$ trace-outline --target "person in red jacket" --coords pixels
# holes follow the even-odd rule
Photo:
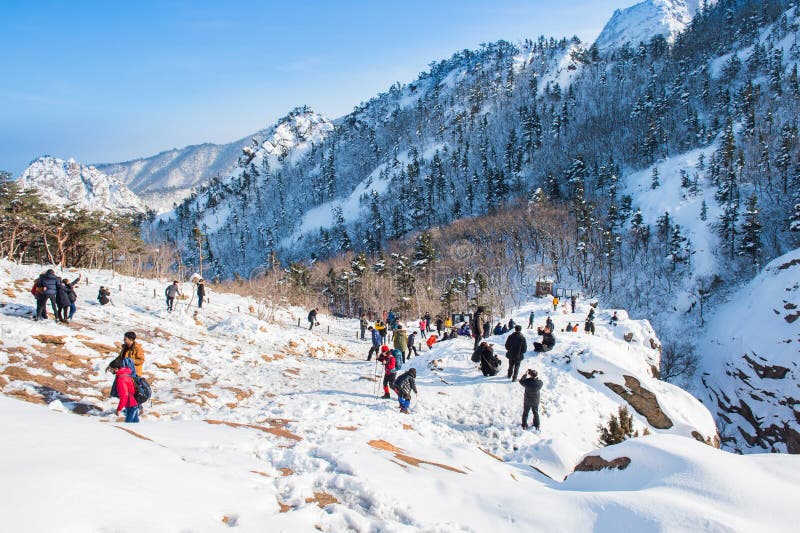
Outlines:
[[[132,372],[130,368],[123,366],[121,362],[115,359],[109,366],[110,370],[115,374],[115,388],[119,401],[116,412],[117,416],[120,416],[121,411],[125,409],[125,423],[139,423],[139,411],[138,404],[135,397],[136,390],[132,377]]]
[[[390,387],[394,388],[394,382],[396,374],[396,360],[387,346],[383,345],[381,349],[381,354],[376,359],[384,365],[384,373],[383,386],[384,392],[383,399],[390,399]]]

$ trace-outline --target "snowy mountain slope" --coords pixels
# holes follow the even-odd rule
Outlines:
[[[599,312],[597,336],[558,333],[558,344],[548,355],[527,357],[522,366],[539,368],[544,380],[541,434],[519,429],[522,388],[502,377],[482,378],[468,360],[471,344],[465,340],[445,341],[408,363],[420,372],[411,416],[398,414],[395,402],[374,398],[373,363],[362,361],[368,344],[352,340],[356,322],[322,319],[321,333],[294,326],[302,310],[280,310],[273,325],[257,319],[255,301],[214,291],[201,312],[181,302],[173,315],[163,312],[162,282],[113,276],[107,272],[87,272],[89,285],[79,285],[79,312],[70,326],[31,322],[24,316],[31,311],[28,285],[41,268],[0,263],[0,325],[4,333],[0,350],[0,388],[5,395],[49,405],[49,409],[0,397],[6,437],[0,445],[0,497],[8,503],[4,521],[10,529],[210,530],[232,526],[247,531],[263,530],[265,523],[278,530],[485,530],[510,531],[617,530],[622,523],[639,530],[659,527],[747,530],[755,525],[783,531],[792,523],[787,499],[800,479],[800,465],[787,456],[735,456],[694,440],[692,430],[710,438],[715,430],[710,414],[684,391],[652,379],[650,372],[658,354],[649,324],[628,319],[622,310],[617,328],[606,324],[609,312]],[[123,331],[137,331],[146,353],[145,373],[156,391],[139,425],[124,425],[108,414],[116,403],[106,397],[111,380],[103,371]],[[596,451],[596,425],[625,401],[605,383],[619,383],[627,374],[653,393],[672,428],[659,430],[632,408],[638,430],[647,427],[655,434]],[[560,483],[585,454],[632,460],[623,471],[576,472]],[[100,283],[114,288],[113,305],[102,307],[91,301]],[[87,505],[74,505],[62,497],[66,481],[76,487]],[[548,302],[541,300],[515,313],[520,322],[533,308],[542,322]],[[143,492],[136,506],[99,504],[124,500],[131,489]],[[574,316],[560,311],[554,318],[558,330]],[[53,513],[35,512],[44,499]],[[432,360],[441,360],[441,371],[428,370]],[[628,381],[627,392],[641,390]],[[68,411],[89,413],[79,418]],[[630,344],[622,337],[633,332]]]
[[[146,205],[120,181],[103,173],[94,167],[80,164],[73,160],[64,160],[48,156],[43,156],[33,162],[26,168],[18,179],[18,183],[25,188],[35,189],[46,203],[57,205],[75,204],[84,209],[114,213],[122,212],[133,213],[143,213],[146,209]]]
[[[685,29],[702,5],[702,0],[646,0],[624,9],[617,9],[606,24],[594,43],[602,51],[606,51],[620,47],[627,43],[633,47],[637,47],[640,42],[648,43],[653,37],[662,36],[670,43],[674,41],[675,37]]]
[[[735,293],[710,317],[699,347],[704,356],[699,371],[705,390],[698,389],[698,393],[717,414],[724,438],[736,443],[734,447],[743,451],[762,451],[800,453],[800,427],[797,408],[800,373],[798,358],[800,339],[800,285],[800,248],[774,260],[754,279]]]

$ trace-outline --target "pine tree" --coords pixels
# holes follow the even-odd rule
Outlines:
[[[633,419],[625,406],[618,407],[618,415],[612,414],[606,426],[598,426],[600,433],[600,444],[606,446],[618,444],[629,438],[638,436],[638,432],[633,431]]]
[[[429,231],[423,231],[417,238],[414,245],[413,264],[416,270],[424,271],[429,269],[434,261],[436,261],[436,250],[434,246],[432,236]]]
[[[751,260],[753,266],[757,271],[760,267],[763,247],[761,241],[762,223],[761,225],[756,195],[754,193],[748,198],[743,217],[744,218],[741,229],[741,238],[739,248],[739,255],[747,257]]]
[[[657,189],[660,185],[658,167],[654,166],[652,171],[651,178],[651,189],[653,190]]]
[[[702,201],[700,213],[700,220],[705,221],[707,220],[708,207],[706,202],[704,198]]]

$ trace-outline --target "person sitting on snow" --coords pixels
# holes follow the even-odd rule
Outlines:
[[[617,311],[614,311],[612,316],[610,320],[610,324],[613,326],[615,326],[618,324],[618,320]]]
[[[501,365],[501,361],[494,353],[494,351],[491,345],[484,341],[479,346],[477,355],[479,356],[480,369],[484,376],[493,376],[498,374]]]
[[[415,383],[416,375],[416,368],[411,368],[396,379],[394,383],[394,389],[397,394],[400,407],[400,412],[405,414],[409,413],[408,409],[411,401],[411,391],[418,395]]]
[[[546,325],[542,333],[542,342],[534,342],[534,352],[544,352],[552,350],[556,342],[554,336],[549,328]]]

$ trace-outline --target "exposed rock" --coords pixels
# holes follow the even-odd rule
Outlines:
[[[574,471],[586,472],[595,471],[599,471],[605,469],[613,469],[624,470],[630,465],[631,459],[627,457],[619,457],[612,460],[608,461],[597,455],[590,455],[583,458],[583,459],[574,469]]]
[[[638,379],[628,375],[624,375],[625,383],[625,387],[615,383],[607,382],[604,384],[624,399],[641,415],[645,417],[650,425],[659,429],[667,429],[673,427],[673,422],[668,418],[660,407],[654,393],[642,387]]]
[[[742,358],[750,365],[760,378],[765,379],[783,379],[789,371],[789,369],[785,367],[777,365],[772,366],[766,365],[761,365],[746,354]]]
[[[576,369],[579,374],[580,374],[587,379],[593,379],[596,375],[600,375],[604,374],[604,372],[600,370],[593,370],[590,372],[583,371],[579,369]]]

